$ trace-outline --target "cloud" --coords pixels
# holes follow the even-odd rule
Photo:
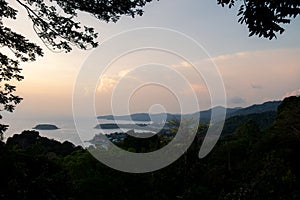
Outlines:
[[[112,91],[112,90],[120,80],[121,79],[126,77],[126,78],[130,77],[128,75],[129,72],[130,74],[130,70],[126,69],[127,70],[123,70],[119,71],[117,75],[105,75],[101,78],[99,86],[97,88],[97,92],[104,93],[106,93]]]
[[[246,100],[242,99],[244,98],[238,97],[234,97],[229,99],[229,103],[234,104],[242,104],[246,103]]]
[[[118,73],[118,77],[121,78],[126,76],[130,71],[129,69],[124,69],[126,70],[122,70]]]
[[[187,67],[192,67],[192,64],[186,61],[184,61],[180,63],[180,66]]]
[[[112,90],[116,84],[117,82],[117,80],[111,77],[104,76],[100,81],[100,83],[97,89],[97,92],[108,92]]]
[[[264,88],[260,85],[252,83],[251,86],[253,89],[261,89]]]
[[[286,93],[283,97],[284,98],[291,96],[300,96],[300,88],[295,90],[294,90]]]
[[[277,49],[257,51],[252,51],[240,53],[235,53],[230,55],[218,56],[213,58],[220,71],[226,87],[226,93],[231,97],[240,96],[246,99],[248,103],[260,103],[264,99],[278,99],[282,98],[283,94],[290,93],[291,88],[299,88],[299,78],[300,70],[299,66],[300,60],[299,53],[300,55],[300,48],[291,48],[289,49]],[[295,94],[295,92],[291,94]]]
[[[300,60],[300,48],[289,49],[277,49],[258,51],[238,52],[233,54],[229,54],[217,56],[210,59],[194,60],[190,63],[182,60],[171,60],[169,64],[170,68],[154,64],[148,65],[131,71],[128,68],[120,67],[110,73],[107,73],[101,80],[97,91],[102,94],[101,98],[108,98],[113,89],[115,89],[114,94],[126,95],[139,85],[149,82],[161,83],[176,94],[181,95],[184,99],[185,104],[189,105],[189,100],[196,94],[201,108],[208,108],[210,105],[210,91],[208,89],[215,88],[215,84],[218,79],[219,71],[225,86],[226,93],[229,97],[227,102],[229,106],[245,106],[257,103],[261,103],[265,100],[281,99],[283,95],[288,96],[300,93],[299,89],[292,91],[290,89],[299,88],[299,76],[300,70],[299,66]],[[141,97],[134,107],[143,109],[145,104],[145,98],[148,102],[163,101],[168,105],[172,106],[167,96],[162,96],[160,91],[153,89],[144,90],[144,88],[138,92],[148,94],[147,98]],[[127,63],[123,64],[117,66],[132,66]],[[105,109],[105,106],[102,102],[101,109]],[[120,97],[118,99],[125,99]]]
[[[216,56],[211,58],[214,62],[220,62],[229,61],[233,59],[243,59],[251,57],[251,54],[254,52],[235,52],[237,53],[229,54],[225,54]]]
[[[208,91],[207,87],[205,85],[196,83],[192,83],[189,85],[191,86],[186,88],[182,91],[181,92],[182,94],[189,95],[195,94],[197,95],[202,94],[202,95],[207,93]]]

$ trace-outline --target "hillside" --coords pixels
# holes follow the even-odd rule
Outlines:
[[[87,150],[94,151],[96,147],[85,149],[75,146],[68,142],[61,143],[41,136],[37,131],[27,131],[9,138],[6,143],[0,142],[0,168],[2,172],[0,182],[0,199],[21,199],[25,200],[38,199],[126,199],[135,200],[142,199],[146,200],[161,199],[183,199],[187,200],[200,199],[225,200],[240,199],[246,200],[255,199],[300,199],[300,155],[300,97],[288,97],[280,105],[273,124],[263,131],[255,120],[274,115],[274,111],[239,116],[227,119],[241,123],[231,134],[222,137],[209,155],[203,159],[198,158],[199,149],[203,140],[207,126],[199,127],[197,138],[186,152],[175,162],[165,168],[150,173],[138,174],[124,173],[110,168],[95,159]],[[125,136],[124,140],[114,143],[119,147],[131,152],[151,152],[161,148],[168,144],[171,139],[162,135],[155,135],[149,138],[137,138]]]
[[[281,101],[270,101],[262,104],[257,104],[244,108],[238,110],[234,112],[228,114],[228,118],[229,117],[241,115],[247,115],[256,113],[260,113],[272,111],[276,112],[278,107],[281,103]]]
[[[251,114],[239,115],[233,116],[226,119],[224,125],[222,133],[222,135],[230,134],[234,133],[237,128],[241,125],[249,121],[252,121],[256,123],[261,130],[265,130],[273,125],[274,122],[276,117],[276,112],[274,111],[266,111],[268,112],[255,113]]]
[[[239,107],[235,108],[226,108],[219,106],[206,110],[190,114],[186,114],[182,115],[178,114],[163,113],[155,114],[141,113],[137,113],[129,115],[124,115],[118,116],[110,115],[98,116],[97,119],[116,120],[135,121],[148,122],[152,121],[158,123],[163,121],[176,120],[180,120],[181,117],[186,118],[191,118],[196,119],[196,116],[200,116],[200,123],[209,123],[211,116],[212,110],[216,113],[216,117],[219,119],[222,113],[226,112],[226,118],[230,118],[230,117],[243,115],[256,114],[268,112],[276,112],[279,105],[282,101],[270,101],[262,104],[257,104],[244,108]]]

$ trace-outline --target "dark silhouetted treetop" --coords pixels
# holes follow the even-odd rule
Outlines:
[[[274,126],[279,132],[287,132],[292,135],[295,136],[296,139],[300,141],[300,96],[290,96],[292,97],[285,98],[281,105],[278,108],[278,114],[275,121]]]
[[[97,33],[95,33],[93,28],[82,25],[80,22],[76,21],[77,17],[79,11],[89,13],[96,18],[108,22],[117,22],[121,15],[128,15],[132,17],[143,14],[142,7],[153,0],[114,0],[110,1],[104,0],[50,0],[50,2],[42,0],[16,0],[26,11],[33,24],[33,28],[45,44],[50,48],[61,50],[70,51],[72,48],[70,44],[75,45],[82,49],[92,48],[97,46],[97,42],[93,41],[97,38]],[[15,19],[18,11],[8,5],[7,1],[1,0],[2,13],[3,17]]]
[[[245,0],[241,1],[237,0],[218,0],[217,3],[224,7],[226,5],[230,8],[234,6],[238,2],[242,2],[237,15],[241,18],[237,21],[242,24],[246,24],[249,30],[249,36],[257,35],[260,37],[262,36],[269,39],[277,38],[276,35],[278,33],[282,34],[285,30],[282,25],[285,24],[289,24],[291,21],[291,19],[297,17],[300,13],[300,0]]]
[[[133,17],[143,15],[142,7],[152,0],[70,0],[52,0],[48,1],[40,0],[15,0],[19,5],[26,10],[29,18],[32,22],[33,28],[46,47],[53,51],[58,51],[71,52],[73,45],[83,50],[99,46],[96,40],[97,34],[92,27],[88,27],[83,25],[77,21],[78,12],[84,12],[89,13],[97,19],[108,22],[117,22],[121,15],[125,15]],[[17,104],[21,102],[22,98],[12,94],[16,91],[16,87],[11,84],[12,79],[20,81],[24,78],[21,74],[20,62],[24,62],[35,61],[38,56],[43,56],[43,52],[41,47],[31,42],[21,34],[15,32],[4,24],[4,19],[16,20],[18,16],[18,10],[14,8],[10,2],[6,0],[0,0],[0,111],[7,111],[12,112]],[[0,138],[8,126],[0,124]],[[7,54],[7,50],[12,51],[11,55]]]

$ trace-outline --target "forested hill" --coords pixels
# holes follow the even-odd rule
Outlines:
[[[67,142],[61,143],[41,136],[35,131],[25,131],[20,135],[8,139],[6,144],[0,141],[0,167],[1,173],[0,186],[0,199],[78,199],[128,199],[133,200],[142,199],[146,200],[161,199],[184,199],[188,200],[199,199],[243,199],[247,200],[254,199],[300,199],[300,155],[300,97],[288,97],[280,104],[273,124],[263,131],[254,120],[249,120],[239,126],[229,135],[221,138],[210,154],[202,160],[197,157],[202,140],[205,135],[205,126],[199,128],[199,132],[191,147],[176,162],[165,168],[151,173],[141,174],[133,174],[120,172],[109,168],[92,157],[87,150],[73,145]],[[169,142],[164,136],[155,136],[149,139],[136,140],[129,138],[116,144],[121,148],[136,152],[149,152],[161,147]]]
[[[271,127],[273,124],[276,118],[276,111],[266,111],[268,112],[256,113],[244,115],[238,115],[230,117],[225,120],[224,126],[222,131],[222,135],[224,135],[233,134],[238,127],[243,124],[249,121],[252,121],[256,123],[258,127],[262,130],[265,130]]]
[[[278,107],[281,103],[281,101],[269,101],[262,104],[258,104],[252,105],[248,107],[239,109],[239,110],[233,112],[228,114],[228,117],[242,115],[246,115],[258,113],[269,112],[274,111],[276,112]]]
[[[181,114],[160,113],[156,114],[142,113],[137,113],[129,115],[119,115],[121,116],[113,115],[108,115],[98,116],[98,119],[115,120],[119,120],[147,122],[153,121],[159,123],[163,121],[175,120],[179,120],[181,117],[186,118],[192,118],[197,119],[199,115],[201,123],[208,123],[210,120],[212,111],[214,111],[218,117],[218,113],[226,112],[226,118],[243,115],[257,114],[265,112],[276,112],[279,105],[282,101],[270,101],[260,104],[255,104],[244,108],[240,107],[232,108],[225,108],[221,106],[218,106],[210,109],[197,112],[196,113],[180,115]]]

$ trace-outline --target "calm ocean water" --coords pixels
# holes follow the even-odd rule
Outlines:
[[[60,141],[60,142],[67,141],[71,142],[76,145],[80,145],[86,147],[90,145],[90,143],[85,141],[91,140],[95,135],[100,133],[107,134],[117,132],[128,131],[128,129],[121,129],[100,130],[93,128],[98,124],[96,120],[94,125],[87,122],[89,121],[84,119],[80,120],[84,127],[85,128],[77,129],[76,128],[73,118],[63,119],[23,119],[9,118],[5,118],[1,123],[7,124],[11,127],[7,130],[4,135],[4,140],[5,140],[15,134],[19,134],[25,130],[33,130],[32,128],[39,124],[53,124],[60,128],[56,130],[38,130],[41,136],[43,136]],[[128,121],[120,121],[116,122],[111,120],[98,120],[98,123],[135,123]]]

